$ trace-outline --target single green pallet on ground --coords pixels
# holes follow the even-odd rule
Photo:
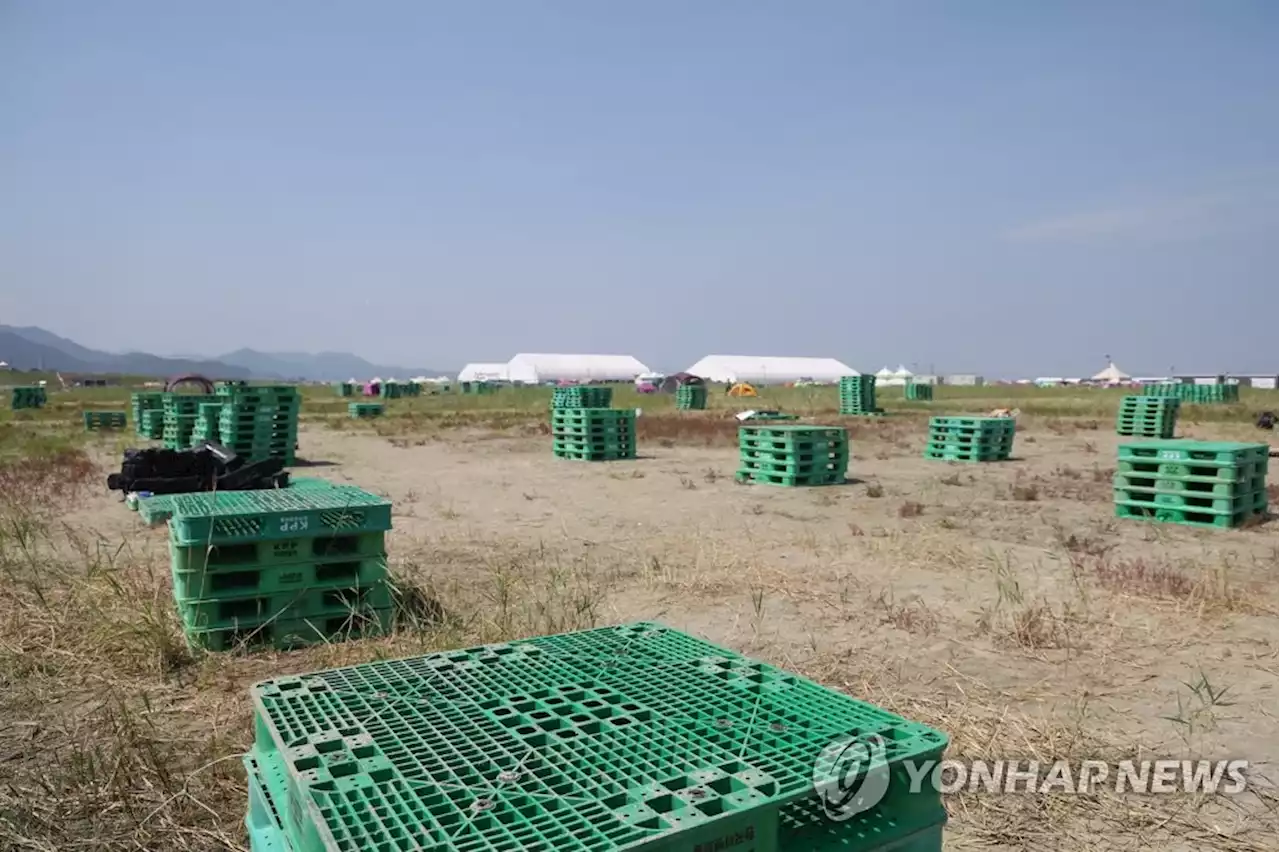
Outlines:
[[[348,407],[348,413],[349,417],[354,419],[363,418],[375,418],[383,416],[384,412],[384,405],[373,403],[351,403]]]
[[[1232,528],[1240,526],[1261,513],[1250,510],[1242,511],[1229,515],[1191,510],[1180,510],[1174,507],[1161,506],[1157,507],[1134,503],[1116,503],[1116,516],[1126,518],[1196,526],[1203,526],[1221,528]]]
[[[232,629],[244,623],[259,623],[268,618],[290,621],[302,618],[330,617],[365,610],[386,610],[392,608],[392,594],[387,583],[376,583],[360,586],[305,587],[272,593],[261,592],[247,597],[224,597],[200,600],[177,600],[177,607],[185,628],[189,630]]]
[[[1158,492],[1197,494],[1205,496],[1239,496],[1264,491],[1266,484],[1266,476],[1259,476],[1237,481],[1225,481],[1217,480],[1207,481],[1194,479],[1187,477],[1157,477],[1124,473],[1116,473],[1112,479],[1115,489],[1140,489]]]
[[[830,819],[817,802],[800,800],[783,807],[779,813],[776,848],[788,852],[941,852],[946,813],[942,805],[930,806],[923,799],[909,814],[891,808],[875,807],[839,821]],[[255,747],[241,758],[247,777],[248,805],[245,821],[251,852],[294,852],[296,847],[285,830],[284,809],[289,798],[287,766],[280,754],[261,754]],[[721,848],[733,852],[733,847],[723,845],[729,841],[723,838]]]
[[[869,745],[868,771],[885,772],[888,784],[880,808],[897,819],[903,836],[941,824],[941,796],[931,784],[914,791],[901,763],[907,760],[940,760],[947,736],[786,672],[657,624],[633,624],[276,679],[253,687],[256,762],[280,761],[271,805],[294,852],[340,849],[358,850],[465,849],[471,852],[612,852],[623,849],[691,852],[696,849],[791,850],[785,831],[797,824],[814,829],[811,809],[792,817],[790,807],[815,804],[814,761],[824,748],[849,736]]]
[[[390,530],[391,526],[391,501],[351,486],[336,486],[332,488],[311,490],[285,489],[234,492],[214,492],[178,495],[174,503],[174,515],[170,522],[172,540],[181,545],[222,544],[267,539],[287,539]]]
[[[366,587],[384,581],[387,576],[386,556],[346,556],[324,557],[307,562],[253,566],[215,566],[204,569],[182,571],[171,565],[171,576],[176,600],[206,600],[226,598],[236,598],[326,586]]]
[[[83,411],[83,425],[87,430],[106,429],[116,429],[125,428],[127,424],[127,414],[122,411]]]
[[[231,627],[201,629],[184,627],[185,637],[190,647],[217,652],[230,651],[242,648],[270,647],[285,650],[362,638],[375,638],[390,634],[394,624],[394,610],[364,610],[352,613],[289,619],[268,618],[256,623],[244,623]]]
[[[170,544],[171,562],[178,571],[201,570],[212,567],[257,566],[311,561],[318,558],[383,556],[386,552],[385,531],[347,533],[333,532],[315,536],[265,540],[213,545],[184,545],[175,539]]]

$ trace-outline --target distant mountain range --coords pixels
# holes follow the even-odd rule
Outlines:
[[[241,349],[215,358],[193,357],[165,357],[139,352],[117,354],[91,349],[41,328],[0,325],[0,360],[19,370],[39,369],[92,374],[112,373],[164,377],[194,372],[215,379],[244,379],[249,378],[311,381],[365,379],[375,376],[404,379],[419,375],[442,375],[440,370],[377,365],[350,353],[324,352],[316,354],[300,353],[264,353],[249,349]]]

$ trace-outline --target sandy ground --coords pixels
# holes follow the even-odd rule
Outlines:
[[[303,455],[319,464],[296,473],[353,483],[393,498],[397,510],[390,548],[393,571],[435,595],[446,610],[543,609],[550,627],[563,609],[577,606],[601,624],[653,618],[795,670],[949,732],[954,753],[1018,758],[1074,756],[1119,759],[1159,756],[1249,759],[1255,784],[1274,782],[1277,761],[1277,538],[1275,521],[1247,530],[1212,530],[1126,521],[1113,517],[1111,476],[1119,438],[1101,431],[1019,431],[1013,462],[981,465],[931,463],[911,442],[854,444],[847,486],[796,489],[734,483],[735,449],[644,446],[635,462],[583,463],[554,459],[543,440],[467,434],[446,441],[406,442],[321,428],[303,429]],[[1187,837],[1185,848],[1249,848],[1275,834],[1274,800],[1242,799],[1185,829],[1153,827],[1136,806],[1119,815],[1068,803],[1055,819],[1046,807],[1042,834],[1025,835],[1008,807],[953,801],[947,847],[1053,848],[1096,833],[1107,848],[1179,848],[1168,835]],[[77,520],[163,558],[163,532],[141,530],[135,517],[106,496],[94,498]],[[276,670],[291,670],[284,654]]]

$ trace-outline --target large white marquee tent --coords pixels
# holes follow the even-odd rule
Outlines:
[[[513,357],[507,365],[507,379],[514,383],[536,384],[551,381],[571,381],[578,382],[601,381],[632,381],[638,375],[650,372],[649,368],[632,356],[624,355],[577,354],[547,354],[521,353]]]
[[[746,382],[763,385],[787,383],[805,379],[821,382],[837,382],[841,377],[859,375],[858,371],[833,358],[720,355],[708,355],[689,367],[686,372],[712,382],[723,383]]]
[[[458,375],[458,382],[497,381],[506,381],[508,368],[507,363],[478,362],[465,365]]]

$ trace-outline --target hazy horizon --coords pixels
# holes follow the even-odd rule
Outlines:
[[[1112,359],[1135,376],[1177,371],[1260,373],[1279,368],[1276,3],[1088,2],[1066,4],[777,2],[619,5],[557,0],[534,4],[338,4],[230,2],[207,7],[126,0],[83,6],[11,1],[0,8],[0,261],[0,324],[38,326],[96,350],[217,355],[245,347],[264,352],[351,352],[375,363],[450,369],[525,352],[630,353],[655,369],[678,370],[711,353],[832,356],[863,372],[905,364],[918,372],[1090,376]]]

